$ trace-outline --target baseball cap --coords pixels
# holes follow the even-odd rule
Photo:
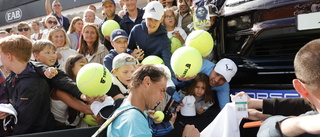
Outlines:
[[[152,18],[158,20],[160,20],[164,14],[164,10],[163,6],[160,2],[156,1],[151,1],[153,2],[149,2],[146,7],[145,10],[145,12],[143,16],[144,19],[148,18]]]
[[[134,57],[129,54],[125,53],[122,53],[118,54],[118,55],[114,57],[112,64],[112,70],[114,70],[121,67],[125,65],[136,65],[136,61]]]
[[[115,29],[117,30],[113,30],[111,34],[111,38],[110,36],[111,41],[113,41],[113,43],[116,39],[121,38],[128,38],[128,36],[126,32],[124,30],[120,29]]]
[[[225,58],[224,58],[219,61],[218,62],[215,67],[214,70],[216,72],[224,76],[224,78],[228,81],[226,82],[230,82],[230,81],[235,74],[236,74],[237,70],[237,66],[232,60]]]
[[[109,2],[108,1],[113,3],[114,4],[115,4],[114,0],[102,0],[102,6],[105,2]]]

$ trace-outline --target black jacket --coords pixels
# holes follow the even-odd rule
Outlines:
[[[142,22],[143,18],[142,18],[144,14],[144,10],[140,8],[136,8],[138,9],[138,14],[136,19],[134,23],[129,17],[129,13],[128,12],[124,15],[122,20],[120,24],[120,28],[126,31],[127,34],[130,35],[132,29],[136,24],[140,24]]]
[[[16,125],[14,125],[13,135],[15,135],[38,132],[49,131],[54,129],[54,119],[53,115],[50,110],[50,102],[49,87],[45,79],[42,78],[35,72],[34,67],[30,62],[27,66],[21,73],[17,75],[12,72],[7,78],[5,84],[5,91],[8,95],[9,101],[13,106],[16,110],[18,115],[18,121]]]
[[[45,78],[50,86],[50,89],[52,89],[52,87],[59,89],[66,92],[70,94],[78,99],[82,99],[80,97],[82,93],[79,90],[75,82],[66,75],[65,72],[62,71],[58,69],[58,74],[54,77],[52,79],[48,79],[44,74],[44,71],[49,67],[39,62],[35,62],[33,61],[31,62],[34,67],[35,71],[43,78]]]
[[[270,99],[263,99],[263,112],[264,114],[279,115],[290,116],[294,115],[295,116],[299,116],[299,115],[307,112],[308,111],[312,110],[312,108],[308,102],[303,98],[274,98]]]

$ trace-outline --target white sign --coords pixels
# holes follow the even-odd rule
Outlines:
[[[297,15],[297,29],[300,30],[304,30],[319,29],[320,27],[320,12],[312,12],[314,13],[301,14]]]
[[[20,20],[22,16],[22,10],[19,8],[14,8],[16,9],[12,9],[6,12],[5,19],[8,23]]]

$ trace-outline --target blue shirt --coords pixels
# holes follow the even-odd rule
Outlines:
[[[216,91],[219,104],[220,109],[224,109],[223,108],[226,104],[230,102],[230,95],[229,97],[230,91],[230,87],[228,82],[227,82],[222,85],[210,88],[214,91]],[[203,60],[202,65],[202,67],[199,73],[203,73],[207,75],[208,76],[210,76],[211,71],[214,69],[215,64],[212,62],[206,59],[201,59]],[[178,87],[182,87],[190,83],[192,81],[185,81],[179,82],[175,79],[172,79],[174,82]]]
[[[135,109],[129,109],[123,113],[112,122],[108,127],[107,132],[107,136],[110,137],[152,137],[152,133],[147,120],[146,117],[147,117],[146,114],[142,115],[142,113]],[[115,114],[123,109],[133,106],[126,101],[122,104],[122,106],[118,108],[115,112]]]

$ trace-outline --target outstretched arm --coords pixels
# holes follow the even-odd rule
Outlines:
[[[320,133],[319,122],[320,115],[318,113],[317,115],[303,116],[295,117],[286,119],[280,123],[280,128],[283,134],[287,136],[297,136],[303,133],[318,134]]]
[[[50,0],[46,0],[45,5],[45,7],[47,15],[51,14],[52,12],[51,7],[50,3],[51,4]]]

